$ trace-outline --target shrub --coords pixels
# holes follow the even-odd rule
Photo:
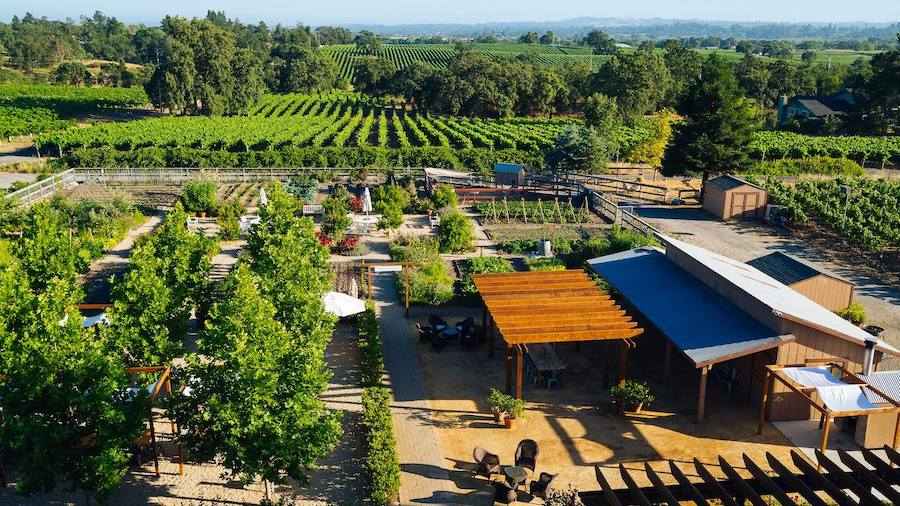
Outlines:
[[[617,385],[610,388],[610,394],[614,403],[621,406],[635,406],[641,404],[648,405],[655,400],[647,383],[630,380],[626,380],[621,386]]]
[[[405,209],[410,205],[411,197],[403,187],[391,184],[386,184],[375,187],[372,194],[373,207],[376,213],[382,213],[386,207],[398,207],[401,211]]]
[[[457,292],[462,296],[470,300],[477,299],[477,290],[471,276],[473,274],[503,273],[508,272],[513,272],[513,266],[508,260],[498,257],[479,257],[467,259],[465,272],[463,276],[458,282]]]
[[[434,188],[434,191],[431,196],[431,199],[436,209],[441,209],[456,208],[458,204],[458,197],[453,186],[448,184],[442,184]]]
[[[580,267],[588,260],[594,258],[649,245],[658,246],[659,242],[654,237],[635,231],[621,228],[617,225],[611,228],[605,237],[595,237],[575,242],[572,246],[572,253],[566,257],[567,264],[572,267]]]
[[[325,233],[321,231],[316,231],[315,235],[321,245],[327,248],[330,248],[334,241]]]
[[[453,296],[453,280],[439,254],[438,243],[434,237],[402,237],[389,245],[389,253],[392,259],[397,262],[408,262],[412,264],[406,276],[398,275],[400,292],[404,293],[408,282],[411,302],[430,305],[437,305],[450,301]]]
[[[474,226],[471,220],[458,211],[454,210],[445,214],[441,219],[438,232],[438,238],[440,246],[440,251],[446,253],[457,253],[474,251]]]
[[[836,312],[836,314],[856,325],[861,325],[865,322],[867,317],[865,307],[861,304],[857,302],[853,302],[844,309]]]
[[[501,251],[512,254],[524,254],[536,252],[538,248],[538,240],[534,239],[514,239],[516,240],[504,241],[497,246]]]
[[[344,237],[346,230],[352,223],[351,217],[347,216],[350,211],[347,199],[340,194],[336,194],[322,202],[323,210],[322,220],[320,225],[321,231],[328,235],[331,239],[339,241]]]
[[[377,224],[377,227],[382,230],[397,230],[403,223],[403,213],[401,207],[394,205],[386,205],[382,207],[381,216]]]
[[[190,180],[184,186],[182,200],[186,209],[191,212],[214,212],[217,208],[217,200],[216,196],[217,190],[217,186],[214,181],[206,180]]]
[[[529,271],[557,271],[566,269],[566,264],[560,259],[556,257],[539,257],[535,258],[528,258],[524,260],[525,264]]]
[[[583,506],[584,503],[581,500],[578,491],[569,485],[568,489],[564,490],[556,488],[552,488],[548,491],[546,499],[544,501],[544,506]]]
[[[356,252],[360,250],[361,244],[359,235],[348,235],[336,244],[335,248],[335,252],[342,254],[351,254]]]
[[[284,188],[286,191],[296,198],[306,203],[310,203],[314,202],[318,189],[318,182],[314,179],[306,177],[299,177],[291,179],[285,183]]]
[[[383,387],[371,387],[365,389],[362,394],[362,412],[368,453],[366,457],[366,467],[368,471],[370,482],[370,494],[373,502],[377,505],[383,505],[395,502],[400,489],[400,468],[393,428],[390,406],[390,391]]]
[[[217,222],[220,228],[220,237],[225,240],[236,240],[240,235],[240,217],[245,213],[245,208],[238,200],[232,200],[220,208]]]
[[[384,367],[384,362],[381,343],[380,327],[376,316],[375,307],[373,301],[366,301],[366,311],[357,316],[356,325],[361,356],[360,362],[361,380],[364,387],[372,387],[380,385]]]

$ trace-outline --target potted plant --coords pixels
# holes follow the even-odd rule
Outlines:
[[[653,402],[654,398],[647,383],[643,382],[638,382],[630,380],[626,380],[622,385],[613,386],[610,390],[610,394],[613,402],[614,408],[619,412],[629,411],[630,412],[639,413],[644,405],[648,405]]]
[[[503,393],[499,390],[495,388],[491,388],[490,393],[487,398],[487,402],[491,405],[491,409],[495,420],[498,423],[502,421],[503,409],[507,402],[509,396]]]
[[[504,404],[503,410],[506,414],[504,422],[507,429],[514,429],[517,419],[524,418],[525,401],[522,399],[517,399],[507,395],[508,399]]]

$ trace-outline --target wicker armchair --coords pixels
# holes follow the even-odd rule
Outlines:
[[[490,478],[492,474],[499,474],[501,471],[500,461],[499,456],[491,453],[481,447],[476,447],[473,452],[473,457],[476,464],[475,474],[482,474],[489,478]]]
[[[536,462],[539,452],[539,446],[534,440],[528,439],[520,441],[515,453],[515,465],[521,467],[529,469],[533,472],[535,472]]]
[[[433,328],[429,327],[424,327],[418,322],[416,322],[416,327],[419,334],[419,341],[420,343],[424,342],[428,342],[432,340],[434,336],[434,332]]]
[[[558,475],[544,472],[539,475],[539,479],[531,482],[529,493],[533,496],[545,499],[549,487],[552,482]]]
[[[504,481],[495,481],[491,483],[495,486],[494,503],[508,504],[517,503],[517,494],[514,488]]]
[[[429,318],[429,323],[434,330],[436,334],[440,333],[444,330],[448,328],[447,322],[441,318],[435,315],[431,315]]]

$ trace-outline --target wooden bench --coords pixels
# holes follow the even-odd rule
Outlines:
[[[311,215],[319,215],[323,213],[323,206],[316,204],[308,204],[302,206],[302,212],[304,216]]]

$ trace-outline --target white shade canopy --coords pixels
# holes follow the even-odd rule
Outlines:
[[[333,292],[328,292],[323,295],[323,301],[327,312],[337,315],[339,317],[346,317],[361,313],[365,311],[365,305],[364,301],[343,293]]]
[[[259,205],[267,205],[268,201],[268,199],[264,188],[260,189],[259,201]]]
[[[372,199],[368,186],[364,190],[362,198],[362,212],[367,214],[373,211]]]

